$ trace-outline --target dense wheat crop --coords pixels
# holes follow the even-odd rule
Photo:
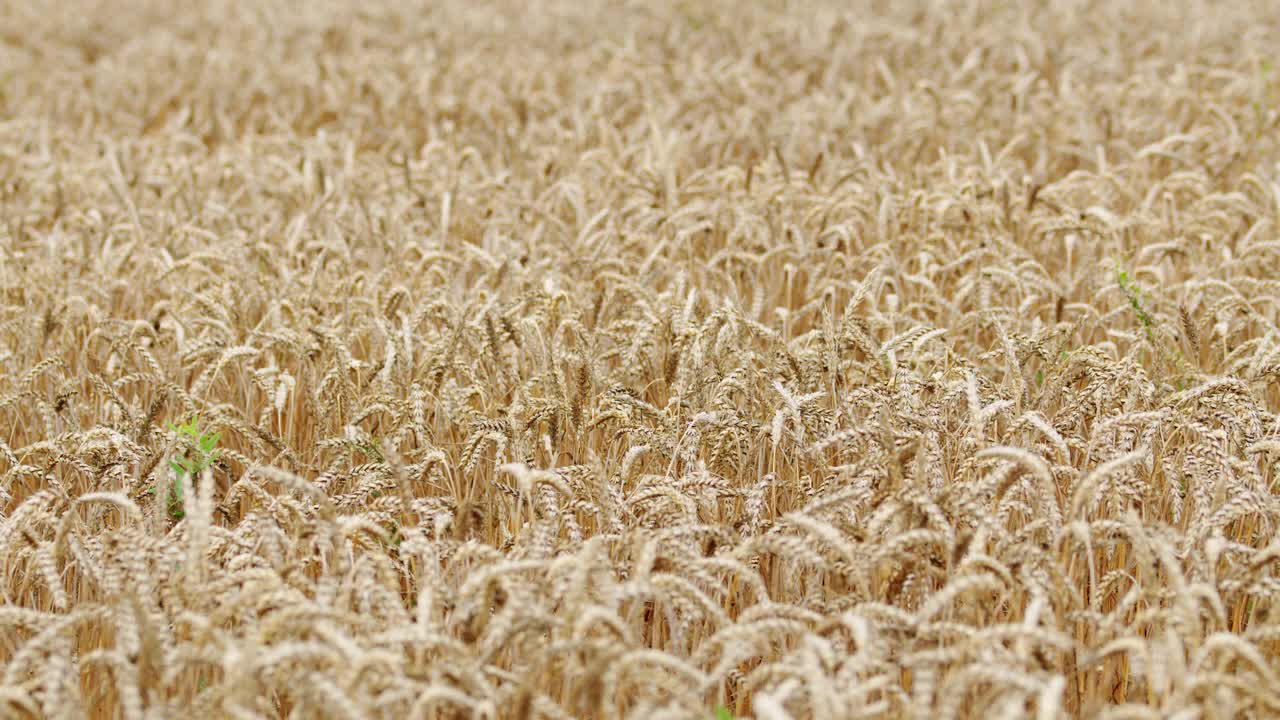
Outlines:
[[[425,718],[863,718],[1262,718],[1280,715],[1280,160],[1280,13],[1268,2],[1042,0],[705,2],[68,0],[0,6],[0,718]]]

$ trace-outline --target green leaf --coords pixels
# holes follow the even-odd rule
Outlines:
[[[199,441],[200,447],[207,455],[213,452],[220,438],[220,432],[214,433],[202,436]]]
[[[716,716],[716,720],[734,720],[734,717],[731,711],[723,705],[717,705],[715,710]]]

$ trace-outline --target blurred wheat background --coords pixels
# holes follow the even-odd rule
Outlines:
[[[667,2],[65,0],[0,5],[0,718],[512,718],[928,718],[1263,718],[1280,716],[1280,473],[1280,112],[1280,11],[1270,2],[1028,0]]]

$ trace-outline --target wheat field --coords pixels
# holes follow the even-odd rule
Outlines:
[[[0,718],[690,719],[1278,718],[1280,713],[1280,111],[1280,12],[1269,2],[1035,0],[412,1],[64,0],[0,5]]]

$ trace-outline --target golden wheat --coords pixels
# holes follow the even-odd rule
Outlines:
[[[70,0],[0,6],[0,557],[0,716],[19,718],[713,718],[719,705],[741,718],[1259,718],[1280,716],[1280,475],[1280,224],[1280,16],[1264,3],[1039,1],[445,2]],[[189,449],[173,427],[194,417],[217,438],[217,457],[188,479],[170,466]]]

